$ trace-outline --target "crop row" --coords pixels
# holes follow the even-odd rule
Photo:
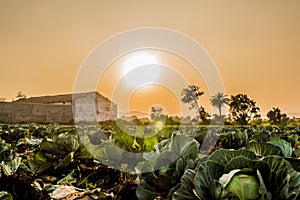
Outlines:
[[[300,199],[300,143],[299,138],[300,130],[299,126],[207,126],[165,126],[160,129],[149,126],[132,126],[119,121],[99,126],[84,125],[79,127],[54,124],[45,125],[29,124],[12,125],[4,124],[0,125],[0,192],[0,198],[26,199],[35,194],[35,199],[71,199],[87,197],[97,199],[223,199]],[[24,187],[19,189],[14,185],[16,181],[26,185],[24,193]]]

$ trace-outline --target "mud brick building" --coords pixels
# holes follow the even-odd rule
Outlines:
[[[99,122],[109,120],[115,120],[117,117],[117,105],[102,95],[97,92],[85,92],[87,93],[68,94],[49,96],[32,97],[11,102],[0,102],[0,123],[52,123],[54,122],[64,124],[70,124],[76,122]]]

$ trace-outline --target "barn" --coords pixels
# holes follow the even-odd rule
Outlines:
[[[117,117],[117,105],[99,93],[94,91],[92,92],[70,94],[66,94],[46,96],[33,97],[21,99],[11,102],[0,102],[0,123],[54,123],[69,124],[81,122],[100,122],[110,120],[115,120]]]

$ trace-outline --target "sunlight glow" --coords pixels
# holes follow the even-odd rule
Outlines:
[[[161,66],[159,66],[159,62],[156,56],[152,54],[148,53],[139,52],[137,53],[133,53],[135,54],[129,56],[123,64],[122,67],[122,76],[125,80],[128,86],[133,87],[138,87],[146,83],[147,82],[153,82],[157,81],[160,75],[160,71]]]

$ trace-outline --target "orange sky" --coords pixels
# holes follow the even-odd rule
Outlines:
[[[187,35],[195,40],[205,48],[217,66],[222,76],[227,95],[246,93],[250,98],[255,99],[263,114],[275,106],[288,113],[300,113],[299,88],[300,60],[300,1],[296,0],[283,1],[277,0],[203,1],[199,0],[191,1],[126,1],[44,0],[38,1],[0,0],[0,62],[1,66],[0,71],[0,97],[13,98],[20,90],[29,96],[35,96],[48,94],[71,93],[77,72],[84,60],[95,47],[109,37],[126,30],[142,27],[157,27],[173,29]],[[179,111],[180,102],[165,88],[156,86],[149,90],[141,88],[128,100],[130,109],[135,110],[147,111],[152,104],[156,103],[163,104],[168,113],[175,114]],[[163,59],[167,60],[168,66],[178,70],[185,66],[181,71],[191,83],[198,84],[206,93],[201,99],[201,103],[210,111],[208,88],[200,77],[195,77],[190,65],[182,59],[168,53],[155,52]],[[121,71],[122,57],[109,66],[112,75],[107,74],[100,78],[103,82],[99,82],[99,91],[110,98],[113,80],[118,80],[117,73]]]

